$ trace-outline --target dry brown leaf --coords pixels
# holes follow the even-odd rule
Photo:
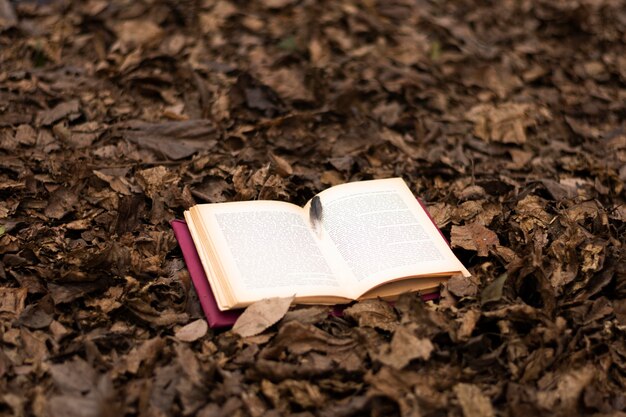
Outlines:
[[[626,326],[626,299],[616,300],[613,302],[613,306],[616,317],[618,321],[622,326]]]
[[[366,301],[361,301],[344,310],[344,315],[357,321],[360,326],[365,326],[377,328],[388,331],[392,331],[396,329],[399,324],[397,315],[392,307],[387,302],[379,300],[364,300]]]
[[[391,343],[385,347],[383,351],[378,357],[379,361],[396,369],[400,370],[410,363],[414,359],[428,360],[434,348],[432,342],[428,339],[418,337],[410,330],[405,327],[399,327],[394,334]]]
[[[97,177],[106,182],[110,185],[113,190],[123,195],[131,195],[131,189],[134,191],[139,191],[136,186],[131,185],[123,176],[110,175],[102,170],[94,170],[93,172]]]
[[[0,32],[7,29],[11,28],[17,25],[18,21],[15,11],[12,4],[9,0],[0,0]]]
[[[175,183],[178,181],[177,176],[167,168],[161,165],[151,168],[150,168],[137,172],[136,176],[139,183],[147,195],[151,198],[155,198],[163,188]]]
[[[446,283],[447,289],[453,294],[458,297],[474,297],[478,292],[478,284],[475,277],[466,277],[461,274],[457,274],[452,276]]]
[[[96,290],[102,287],[102,283],[95,281],[97,282],[66,283],[58,284],[48,283],[47,287],[56,306],[57,305],[65,304],[80,298],[91,292]]]
[[[396,101],[388,102],[382,102],[375,107],[372,111],[373,115],[379,119],[387,126],[393,126],[399,120],[403,107]]]
[[[581,267],[581,272],[595,271],[599,271],[602,267],[604,262],[605,256],[604,252],[606,247],[606,243],[602,242],[589,242],[582,247],[581,254],[583,258],[583,263]]]
[[[273,298],[265,299],[252,304],[246,308],[242,314],[237,320],[233,327],[232,331],[242,337],[248,337],[257,335],[273,325],[283,318],[292,302],[295,297],[275,297]]]
[[[309,102],[313,101],[314,97],[311,91],[305,85],[304,76],[297,68],[288,68],[285,67],[275,70],[267,68],[259,71],[259,79],[265,84],[273,89],[282,99]]]
[[[175,337],[179,340],[185,342],[193,342],[205,336],[207,332],[208,328],[207,322],[203,319],[199,319],[186,325],[175,331]]]
[[[265,7],[272,9],[277,9],[285,7],[294,3],[295,0],[263,0],[262,3]]]
[[[538,404],[544,409],[549,410],[554,408],[557,402],[562,410],[572,412],[576,409],[576,405],[582,392],[593,379],[597,371],[592,365],[588,365],[581,368],[567,370],[561,375],[553,376],[551,389],[538,392],[537,397]]]
[[[442,203],[437,203],[428,205],[427,209],[430,215],[437,226],[437,227],[442,228],[446,226],[451,220],[452,215],[454,208],[448,204]]]
[[[457,320],[460,324],[460,325],[456,333],[457,338],[460,340],[465,341],[469,339],[476,326],[477,323],[482,313],[478,310],[473,309],[467,311]]]
[[[27,294],[27,288],[12,288],[0,287],[0,312],[7,312],[12,314],[16,317],[20,315],[24,309],[24,305]]]
[[[488,256],[489,250],[500,244],[498,237],[495,233],[479,223],[475,222],[465,226],[452,226],[451,233],[451,247],[460,247],[467,250],[476,251],[479,256]]]
[[[216,144],[215,137],[215,126],[212,121],[204,119],[197,120],[171,121],[160,123],[147,123],[143,121],[136,120],[115,124],[113,130],[117,136],[123,137],[137,144],[140,148],[144,148],[153,152],[163,159],[179,160],[188,157],[201,150],[209,150]]]
[[[354,371],[360,369],[362,365],[362,357],[364,353],[359,347],[359,343],[354,339],[347,337],[336,337],[310,324],[305,324],[295,321],[290,321],[280,326],[278,333],[270,345],[266,347],[262,353],[263,357],[267,359],[278,358],[283,352],[288,351],[297,355],[302,355],[309,352],[322,352],[334,360],[340,361],[338,363],[341,368],[350,371]]]
[[[283,177],[287,177],[293,174],[293,169],[290,163],[284,158],[272,152],[271,151],[269,155],[271,160],[275,166],[277,172]]]
[[[344,176],[335,170],[325,170],[320,177],[320,181],[324,184],[331,186],[337,185],[345,182]]]
[[[115,366],[114,373],[118,375],[121,375],[127,372],[131,374],[136,374],[139,370],[142,364],[146,367],[151,367],[154,363],[165,345],[165,340],[159,336],[145,341],[140,345],[135,347],[126,355],[120,358],[120,362]]]
[[[406,137],[399,133],[393,130],[387,128],[383,128],[379,135],[383,139],[387,141],[396,147],[403,152],[408,156],[415,159],[422,157],[422,152],[416,147],[412,145],[407,141]]]
[[[466,118],[475,124],[474,132],[476,136],[486,141],[490,141],[521,144],[526,142],[527,138],[526,133],[527,128],[536,125],[544,119],[550,118],[550,114],[547,109],[529,104],[515,103],[505,103],[500,105],[480,104],[469,110],[466,114]]]
[[[24,124],[19,126],[18,127],[15,134],[15,140],[22,145],[31,146],[35,144],[37,139],[37,134],[35,130],[29,125]]]
[[[479,387],[473,384],[460,383],[454,386],[454,391],[458,399],[465,417],[495,417],[495,413],[493,407],[489,398],[485,396]]]
[[[502,298],[504,285],[508,278],[508,274],[504,273],[497,278],[484,288],[481,293],[480,298],[481,304],[485,304],[491,302],[500,300]]]
[[[545,207],[547,207],[546,201],[538,196],[532,195],[528,195],[517,203],[516,210],[517,214],[513,217],[518,221],[521,228],[527,233],[531,231],[535,228],[547,228],[553,217],[545,211]]]
[[[44,213],[47,216],[53,219],[60,219],[74,210],[74,208],[78,201],[78,197],[74,191],[64,188],[60,188],[51,195]]]
[[[282,395],[287,395],[290,399],[301,407],[306,408],[313,408],[324,403],[327,399],[318,386],[311,383],[311,382],[303,380],[285,380],[278,385],[278,389],[285,393]]]
[[[49,110],[40,111],[37,115],[36,120],[38,125],[47,126],[52,124],[70,115],[77,115],[80,110],[80,104],[78,100],[73,100],[61,103]]]
[[[96,380],[96,371],[86,361],[79,357],[74,357],[73,360],[58,364],[54,364],[50,366],[50,373],[55,386],[61,391],[65,393],[84,393],[92,389]]]
[[[330,306],[307,306],[305,307],[297,308],[289,311],[286,313],[282,321],[285,323],[291,321],[297,321],[304,324],[311,324],[316,323],[322,320],[327,317],[330,311]]]
[[[43,329],[47,327],[53,320],[52,316],[37,304],[29,304],[19,316],[19,323],[31,329]]]
[[[163,34],[162,29],[156,24],[146,19],[137,19],[133,20],[127,20],[115,25],[114,30],[119,40],[124,44],[132,48],[145,45],[155,41],[161,38]]]

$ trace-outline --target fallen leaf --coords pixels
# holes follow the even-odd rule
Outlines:
[[[429,339],[416,337],[413,332],[405,327],[399,327],[394,334],[391,342],[378,357],[379,361],[396,369],[400,370],[410,363],[414,359],[428,360],[434,348],[433,344]]]
[[[277,93],[271,88],[260,82],[253,77],[249,73],[244,73],[238,77],[236,84],[231,88],[229,97],[232,104],[244,103],[249,108],[259,110],[267,114],[275,114],[277,110],[281,107],[281,100]]]
[[[485,104],[480,104],[475,106],[466,113],[466,118],[475,124],[474,132],[476,136],[486,141],[491,141],[522,144],[527,141],[526,129],[532,126],[539,124],[542,120],[550,118],[550,114],[547,109],[529,104],[515,103],[504,103],[499,105]]]
[[[259,71],[259,79],[265,84],[270,87],[284,100],[294,100],[306,102],[310,102],[314,100],[312,92],[305,86],[303,74],[297,68],[286,68],[284,67],[277,70],[268,69],[263,69]]]
[[[67,283],[59,284],[55,284],[51,283],[47,284],[47,287],[53,300],[55,305],[65,304],[80,298],[91,292],[101,288],[104,283],[96,281],[96,282]]]
[[[133,20],[127,20],[115,25],[114,29],[117,36],[120,41],[132,48],[153,42],[161,38],[163,34],[162,29],[155,23],[146,19],[135,19]]]
[[[61,391],[65,393],[84,393],[92,389],[96,380],[96,372],[91,365],[81,358],[77,356],[72,360],[57,364],[50,365],[50,373],[55,386]]]
[[[626,297],[625,299],[617,300],[613,301],[613,306],[616,317],[618,321],[622,326],[626,326]]]
[[[446,282],[447,289],[453,294],[458,297],[474,297],[478,292],[478,285],[474,277],[466,277],[462,274],[458,274],[453,276]]]
[[[186,323],[189,321],[189,315],[186,313],[177,311],[173,308],[167,308],[163,310],[159,310],[153,307],[148,303],[143,300],[138,298],[126,299],[126,306],[139,318],[149,323],[159,326],[171,326],[175,324]]]
[[[9,0],[0,0],[0,32],[4,30],[9,29],[17,25],[18,21],[15,11],[12,4]]]
[[[480,40],[469,24],[459,20],[451,15],[435,16],[428,15],[427,17],[430,22],[447,30],[452,35],[451,40],[467,53],[472,56],[478,56],[489,59],[494,57],[498,52],[498,48],[494,45]]]
[[[203,337],[207,333],[208,327],[207,323],[204,319],[199,319],[186,325],[175,331],[175,337],[181,341],[186,342],[193,342]]]
[[[34,304],[29,304],[20,315],[18,323],[32,329],[42,329],[47,327],[52,321],[54,318],[40,307]]]
[[[320,352],[324,353],[329,357],[341,358],[343,361],[340,365],[344,368],[352,370],[359,369],[360,363],[360,358],[357,353],[358,349],[358,344],[356,340],[348,337],[335,337],[311,324],[305,324],[295,321],[291,321],[280,326],[278,333],[270,345],[266,347],[262,353],[262,357],[266,359],[277,359],[287,350],[292,353],[298,355],[302,355],[309,352]]]
[[[242,337],[247,337],[256,335],[264,331],[283,318],[292,302],[295,297],[287,297],[283,298],[275,297],[256,302],[247,307],[242,314],[237,320],[233,327],[232,331]]]
[[[593,271],[597,271],[601,269],[604,263],[606,243],[602,242],[598,243],[594,242],[588,242],[582,249],[581,254],[583,258],[583,263],[581,267],[581,272]]]
[[[467,311],[459,317],[458,321],[460,325],[456,333],[457,339],[464,341],[469,340],[470,337],[475,328],[478,321],[481,315],[481,311],[472,309]]]
[[[201,150],[209,150],[217,143],[214,123],[209,120],[201,120],[175,121],[160,123],[148,123],[136,120],[120,123],[113,127],[114,134],[127,139],[141,147],[149,150],[155,153],[160,157],[173,160],[183,159]]]
[[[7,312],[12,314],[16,316],[16,317],[20,315],[24,309],[24,305],[27,294],[27,288],[12,288],[0,287],[0,312]]]
[[[142,365],[149,368],[153,365],[165,345],[165,340],[158,336],[145,341],[139,345],[134,347],[125,355],[120,358],[119,363],[115,365],[114,374],[121,375],[127,372],[131,374],[136,374]]]
[[[322,320],[328,316],[330,312],[330,306],[306,306],[304,307],[296,308],[287,312],[284,317],[282,321],[284,323],[291,321],[296,321],[305,324],[311,324],[316,323]]]
[[[178,365],[174,363],[174,364],[158,367],[154,371],[154,378],[149,399],[150,409],[159,411],[158,415],[164,415],[167,411],[171,410],[176,395],[176,391],[180,384],[181,373]]]
[[[84,395],[79,392],[74,392],[51,396],[46,403],[46,411],[49,415],[75,417],[97,417],[117,415],[123,414],[112,382],[108,374],[105,374],[98,377],[96,383],[91,383],[89,392]]]
[[[465,226],[452,226],[451,233],[451,247],[460,247],[467,250],[477,251],[479,256],[487,256],[490,249],[500,244],[498,237],[495,233],[479,223],[475,222]]]
[[[514,217],[525,232],[529,232],[536,228],[546,228],[549,224],[553,217],[544,210],[547,205],[545,200],[535,195],[529,195],[518,202],[516,206],[516,213]]]
[[[279,9],[287,6],[293,4],[295,0],[264,0],[260,3],[262,3],[264,7],[266,7],[270,9]]]
[[[69,417],[97,417],[101,416],[105,405],[95,399],[91,396],[85,397],[74,395],[58,395],[56,396],[52,396],[49,400],[49,407],[48,411],[53,415],[61,415]]]
[[[544,409],[549,410],[553,409],[557,403],[561,409],[566,412],[573,412],[576,408],[577,403],[583,391],[594,378],[598,371],[591,364],[578,369],[567,369],[559,375],[553,376],[553,388],[548,390],[537,392],[537,398],[538,404]]]
[[[328,400],[317,385],[305,380],[292,380],[288,379],[279,383],[277,388],[285,394],[283,395],[288,395],[291,401],[292,401],[299,406],[305,408],[313,408],[324,403]]]
[[[139,191],[138,187],[131,185],[126,178],[122,175],[116,175],[112,173],[107,173],[106,170],[94,170],[93,173],[100,179],[108,183],[113,190],[123,195],[127,196],[131,195],[131,190],[135,192]]]
[[[31,146],[35,144],[37,139],[37,134],[33,128],[30,125],[24,124],[18,127],[15,134],[15,138],[17,142],[23,145]]]
[[[178,179],[175,174],[164,166],[160,165],[158,166],[138,171],[136,177],[140,185],[148,197],[155,198],[163,188],[176,183]]]
[[[497,278],[482,290],[480,300],[482,305],[483,305],[489,302],[497,301],[501,299],[503,294],[503,288],[508,276],[505,272]]]
[[[479,387],[473,384],[464,383],[460,383],[454,386],[454,390],[462,409],[464,417],[495,417],[495,413],[491,402],[489,398],[485,396]]]
[[[275,166],[278,173],[283,177],[287,177],[293,174],[293,169],[290,163],[284,158],[271,152],[270,152],[269,156],[271,160]]]
[[[344,315],[357,321],[360,326],[367,326],[381,329],[387,331],[392,331],[396,329],[399,324],[398,318],[396,312],[387,302],[379,300],[363,300],[344,310]]]
[[[44,213],[48,217],[58,220],[74,210],[74,208],[78,201],[78,197],[75,192],[72,191],[65,188],[60,188],[51,195]]]
[[[223,179],[218,177],[206,177],[203,182],[196,187],[193,188],[191,192],[193,196],[212,203],[224,202],[228,201],[228,191],[232,191],[232,185],[227,182]]]
[[[78,100],[73,100],[61,103],[49,110],[40,111],[37,115],[36,120],[38,125],[43,126],[48,126],[70,115],[78,115],[80,111],[80,104]]]

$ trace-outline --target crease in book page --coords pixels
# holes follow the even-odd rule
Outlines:
[[[242,337],[248,337],[258,335],[282,319],[288,310],[296,295],[289,297],[276,297],[264,299],[254,303],[247,307],[240,317],[238,318],[233,327],[232,331]]]

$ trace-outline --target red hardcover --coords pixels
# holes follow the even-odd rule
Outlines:
[[[185,221],[181,220],[174,220],[170,222],[180,247],[188,270],[208,323],[211,328],[229,327],[233,325],[243,310],[237,310],[221,311],[218,307],[194,243],[188,227]]]

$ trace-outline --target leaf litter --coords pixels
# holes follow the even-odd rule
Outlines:
[[[403,415],[612,415],[626,412],[626,266],[624,249],[626,157],[626,60],[626,9],[617,1],[520,2],[376,1],[297,2],[292,0],[232,1],[77,2],[0,0],[0,397],[0,415],[43,416],[171,415],[302,416]],[[303,204],[325,187],[345,182],[401,175],[422,200],[473,277],[454,277],[441,288],[442,299],[425,303],[409,294],[393,305],[378,299],[351,304],[339,316],[326,306],[290,307],[287,300],[268,302],[261,314],[244,315],[235,330],[209,330],[168,223],[193,204],[268,198]]]

